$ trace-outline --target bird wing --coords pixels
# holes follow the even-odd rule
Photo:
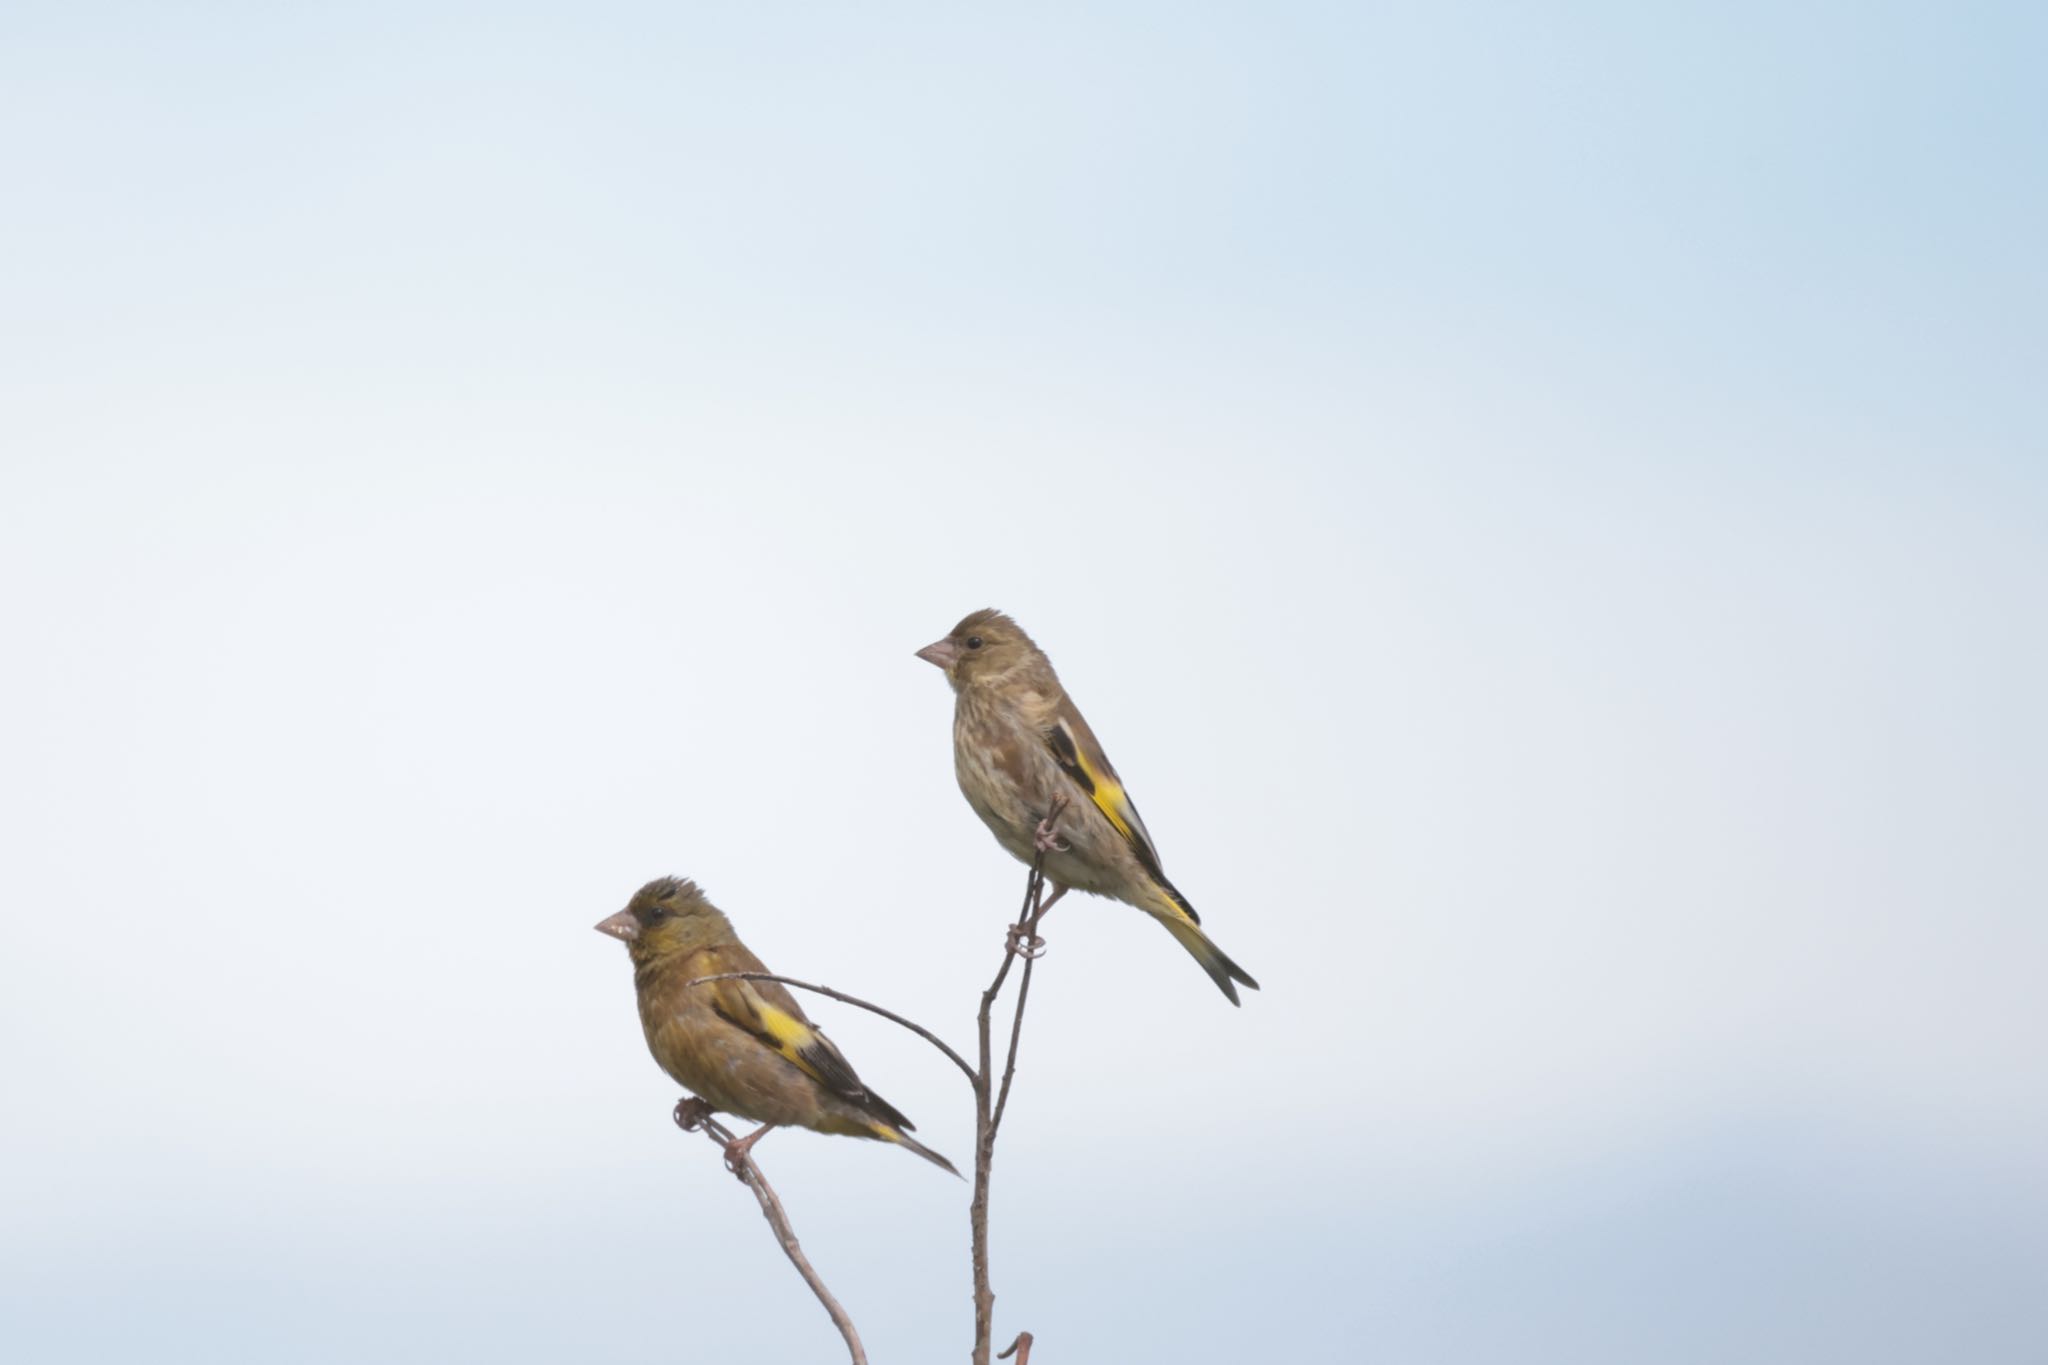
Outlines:
[[[1142,819],[1096,737],[1070,699],[1062,697],[1045,738],[1057,763],[1091,800],[1133,850],[1146,870],[1163,886],[1168,886],[1155,848]]]
[[[913,1127],[898,1111],[867,1089],[834,1043],[807,1019],[780,983],[725,980],[709,983],[715,1012],[783,1057],[831,1093],[908,1131]],[[751,954],[720,963],[720,971],[762,971],[766,970]]]
[[[719,1015],[768,1046],[831,1091],[849,1099],[866,1094],[863,1085],[834,1044],[798,1014],[778,1007],[756,990],[753,982],[730,980],[713,983],[715,1010]]]

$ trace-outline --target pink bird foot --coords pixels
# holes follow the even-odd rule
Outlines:
[[[776,1125],[763,1124],[747,1137],[728,1143],[725,1148],[725,1164],[727,1169],[742,1180],[746,1179],[744,1165],[748,1161],[751,1148]]]

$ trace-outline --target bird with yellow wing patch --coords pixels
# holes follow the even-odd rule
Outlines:
[[[954,739],[956,775],[963,794],[1003,847],[1026,864],[1045,852],[1045,876],[1055,887],[1054,900],[1071,888],[1121,900],[1154,916],[1199,963],[1233,1004],[1239,1003],[1236,984],[1258,989],[1255,981],[1208,939],[1192,906],[1164,875],[1155,846],[1121,780],[1088,725],[1062,687],[1049,659],[1014,620],[992,609],[969,614],[945,637],[916,653],[942,670],[956,693]],[[1054,826],[1047,820],[1060,796],[1068,802]]]
[[[728,918],[690,881],[663,877],[644,886],[625,908],[594,927],[625,942],[633,962],[641,1021],[650,1050],[665,1072],[712,1108],[764,1125],[733,1145],[728,1157],[735,1160],[775,1126],[798,1126],[824,1133],[877,1139],[900,1145],[957,1175],[952,1163],[910,1137],[911,1121],[863,1084],[837,1047],[806,1016],[786,987],[773,981],[698,980],[727,973],[765,973],[767,968],[737,937]]]

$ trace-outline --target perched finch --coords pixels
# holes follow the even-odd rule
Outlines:
[[[1055,887],[1054,900],[1070,887],[1118,899],[1151,914],[1198,961],[1233,1004],[1240,1003],[1234,982],[1257,990],[1257,983],[1209,940],[1188,900],[1165,878],[1154,844],[1112,765],[1043,653],[1014,621],[993,609],[967,615],[948,636],[916,653],[943,670],[957,695],[954,729],[955,772],[962,792],[1005,849],[1027,864],[1045,847],[1044,875]],[[1069,801],[1053,829],[1045,823],[1058,795]]]
[[[650,1052],[668,1074],[711,1107],[764,1125],[734,1146],[739,1156],[774,1126],[801,1126],[824,1133],[873,1138],[899,1144],[957,1175],[952,1163],[908,1136],[913,1126],[900,1112],[865,1087],[836,1046],[808,1020],[789,991],[776,982],[725,980],[690,986],[694,979],[732,972],[764,972],[768,969],[737,938],[730,922],[691,881],[663,877],[642,887],[625,909],[599,922],[594,928],[625,941],[634,965],[639,1009]]]

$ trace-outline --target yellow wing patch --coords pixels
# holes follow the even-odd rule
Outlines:
[[[857,1103],[867,1103],[873,1099],[832,1042],[798,1016],[769,1001],[748,982],[720,982],[714,989],[719,990],[716,1007],[721,1014],[768,1046],[826,1089]]]
[[[765,1002],[756,1002],[756,1016],[761,1034],[774,1045],[777,1051],[816,1079],[820,1079],[816,1069],[803,1056],[804,1050],[815,1043],[817,1035],[799,1019]]]
[[[1134,842],[1142,841],[1149,847],[1150,841],[1142,832],[1142,826],[1119,781],[1101,773],[1082,756],[1079,763],[1092,782],[1092,799],[1123,837]]]
[[[1061,765],[1089,795],[1094,803],[1122,837],[1131,844],[1148,870],[1159,880],[1164,881],[1156,850],[1142,821],[1119,780],[1105,760],[1091,752],[1092,745],[1081,742],[1064,718],[1059,718],[1048,735],[1048,742]]]

